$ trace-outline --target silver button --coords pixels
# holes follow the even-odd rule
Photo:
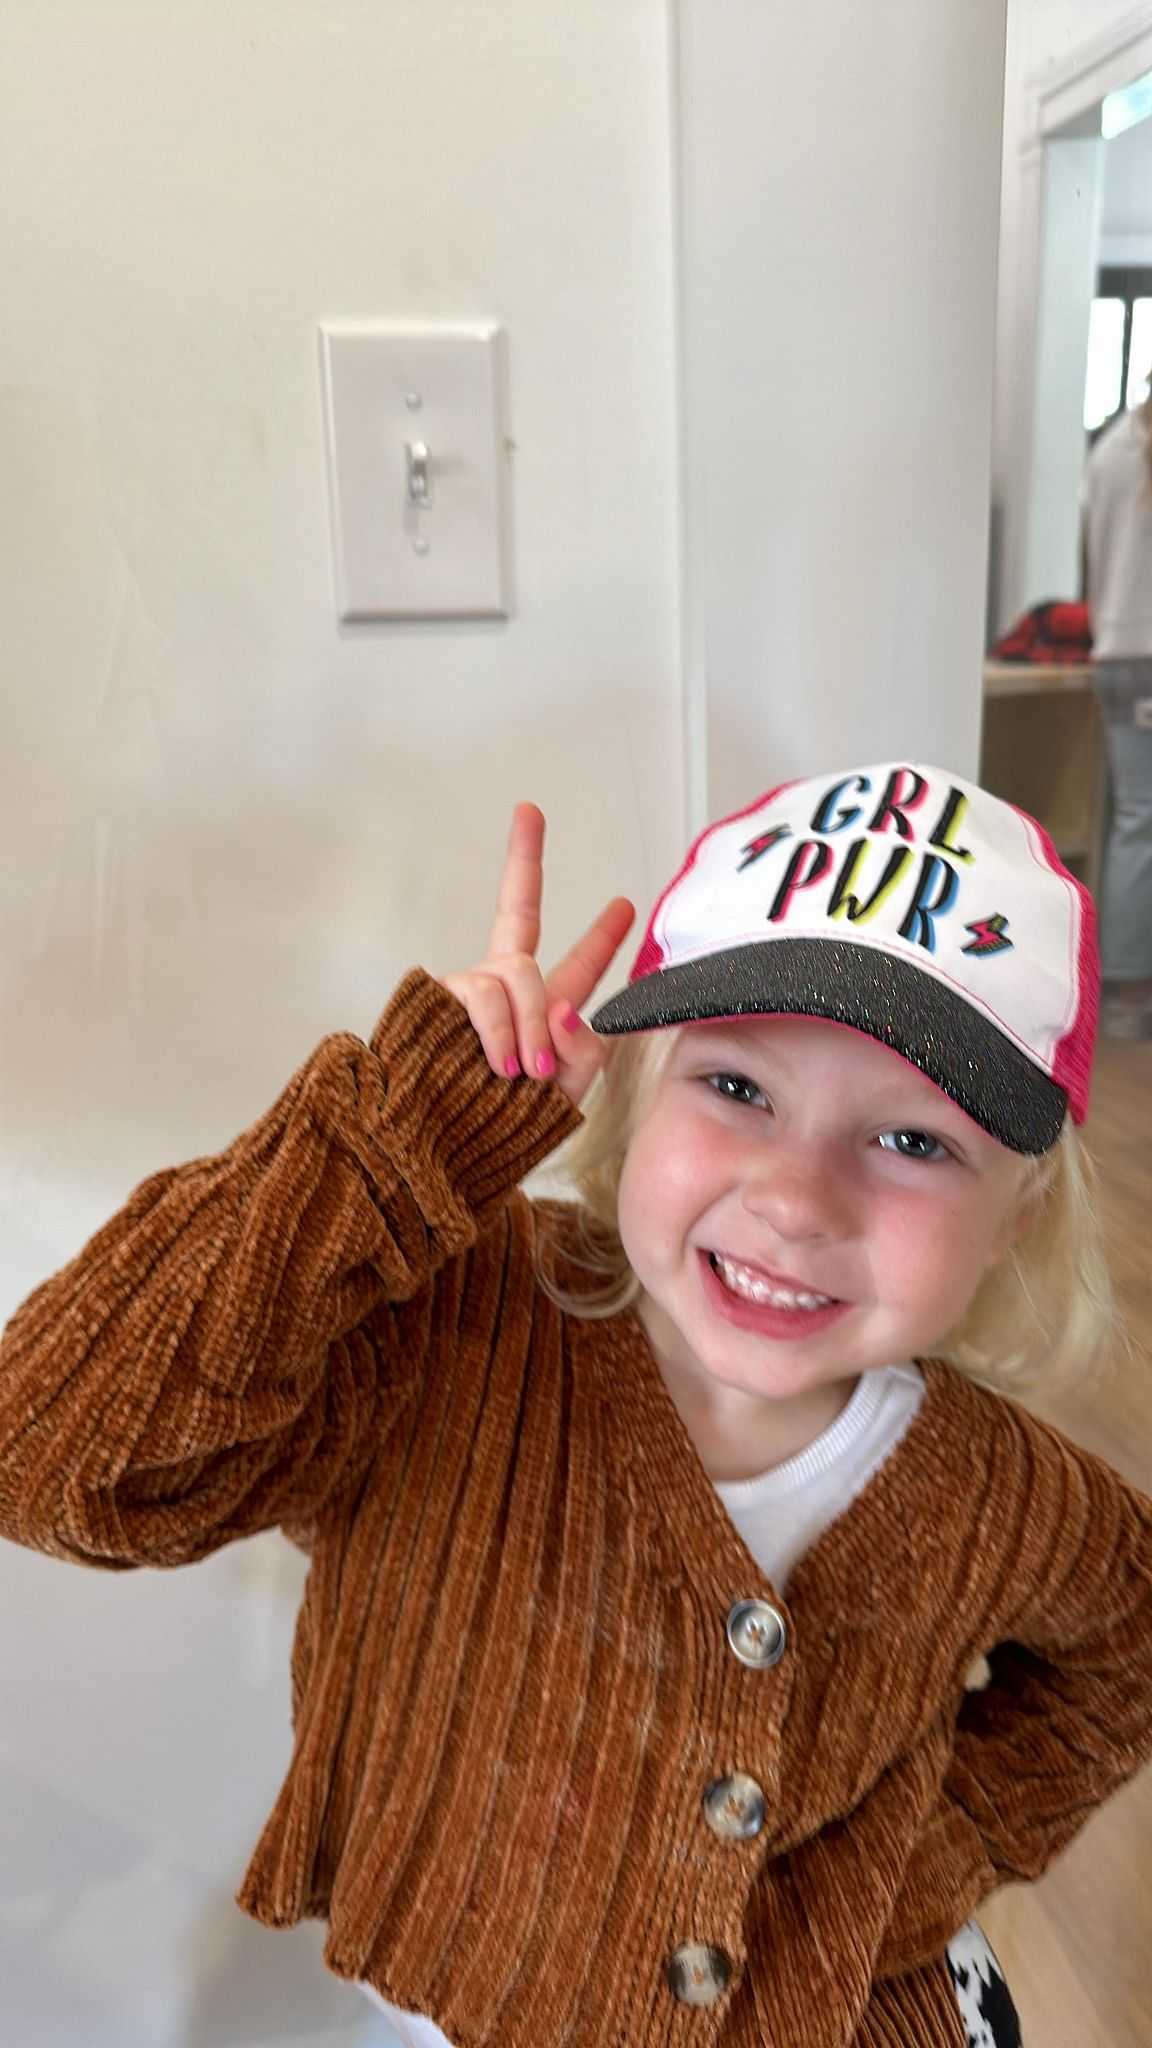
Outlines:
[[[753,1778],[743,1773],[736,1773],[716,1780],[708,1786],[703,1798],[703,1810],[708,1825],[717,1836],[725,1840],[744,1840],[754,1838],[765,1825],[766,1808],[763,1790]]]
[[[744,1600],[734,1604],[729,1613],[726,1626],[728,1642],[735,1656],[748,1667],[762,1669],[774,1666],[784,1654],[787,1633],[784,1619],[777,1609],[769,1603],[757,1600]]]
[[[683,1943],[676,1948],[668,1959],[666,1967],[667,1980],[673,1995],[679,2002],[691,2006],[710,2006],[717,2002],[726,1990],[731,1978],[731,1963],[726,1953],[714,1945],[702,1943]]]

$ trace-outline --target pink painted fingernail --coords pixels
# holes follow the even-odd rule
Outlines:
[[[510,1054],[505,1061],[505,1073],[510,1078],[517,1078],[521,1073],[521,1065],[515,1054]]]
[[[549,1077],[555,1074],[557,1066],[555,1056],[551,1050],[545,1049],[538,1052],[536,1059],[536,1071],[542,1077]]]
[[[579,1015],[570,1004],[562,1015],[560,1020],[563,1028],[570,1032],[575,1032],[580,1028],[581,1020]]]

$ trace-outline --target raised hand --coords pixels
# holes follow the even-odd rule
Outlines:
[[[514,810],[494,920],[485,958],[471,970],[442,976],[442,982],[466,1008],[492,1070],[507,1077],[555,1078],[574,1105],[580,1102],[604,1062],[604,1046],[578,1014],[613,960],[635,917],[634,906],[622,896],[609,902],[589,928],[545,979],[537,960],[543,880],[544,814],[532,803],[520,803]]]

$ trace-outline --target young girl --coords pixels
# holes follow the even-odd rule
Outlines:
[[[1104,1303],[1074,1126],[1085,1113],[1096,995],[1092,907],[1032,820],[933,768],[896,765],[785,786],[704,833],[654,910],[629,985],[586,1024],[576,1014],[618,949],[631,907],[613,903],[547,981],[536,968],[543,819],[518,811],[487,960],[443,985],[416,971],[402,983],[370,1041],[326,1039],[265,1117],[223,1154],[156,1176],[9,1325],[0,1380],[0,1526],[14,1539],[87,1564],[180,1566],[255,1530],[282,1524],[312,1556],[293,1660],[296,1749],[238,1897],[266,1925],[326,1918],[328,1964],[387,2004],[402,2039],[466,2048],[953,2047],[1018,2040],[1012,2003],[970,1915],[1004,1881],[1034,1878],[1152,1749],[1152,1505],[997,1390],[1092,1352]],[[580,1122],[574,1108],[600,1076],[573,1164],[579,1203],[529,1202],[517,1186]]]

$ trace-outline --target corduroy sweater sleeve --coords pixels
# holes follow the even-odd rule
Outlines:
[[[989,1683],[964,1695],[938,1805],[914,1850],[880,1959],[881,1973],[918,1966],[992,1892],[1005,1883],[1038,1879],[1098,1808],[1152,1758],[1152,1503],[1106,1465],[1033,1420],[1019,1435],[1024,1483],[1018,1492],[1010,1541],[1026,1596],[1006,1619],[1005,1639],[988,1646]]]
[[[73,1260],[20,1307],[0,1341],[0,1535],[59,1556],[112,1568],[185,1565],[233,1539],[285,1521],[305,1525],[370,1450],[372,1435],[386,1424],[387,1397],[419,1378],[426,1298],[445,1263],[465,1254],[526,1174],[580,1121],[556,1086],[500,1080],[488,1070],[463,1006],[419,969],[402,982],[368,1043],[343,1033],[324,1040],[267,1113],[223,1153],[151,1176]]]
[[[1048,1570],[1037,1573],[1037,1592],[1003,1643],[990,1649],[991,1680],[983,1690],[965,1695],[945,1793],[973,1822],[998,1882],[1037,1879],[1095,1811],[1152,1756],[1152,1504],[1100,1461],[1043,1433],[1039,1455],[1060,1469],[1052,1524],[1029,1531],[1023,1540],[1047,1551]]]

